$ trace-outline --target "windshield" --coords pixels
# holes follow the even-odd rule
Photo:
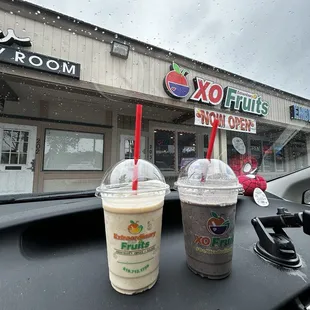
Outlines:
[[[123,159],[132,159],[134,154],[135,112],[136,104],[143,104],[143,109],[140,158],[153,162],[161,171],[172,188],[181,168],[196,158],[203,158],[208,153],[211,129],[215,119],[220,120],[212,156],[228,163],[237,176],[245,174],[259,174],[268,181],[310,166],[310,113],[308,79],[309,57],[307,51],[307,39],[308,1],[300,1],[298,6],[292,6],[292,2],[279,0],[271,2],[255,1],[250,5],[245,1],[158,1],[155,6],[153,1],[72,1],[0,1],[0,195],[8,195],[95,190],[108,168]]]

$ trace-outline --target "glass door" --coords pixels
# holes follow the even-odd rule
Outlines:
[[[31,193],[33,190],[34,168],[36,140],[36,127],[11,124],[0,124],[0,155],[1,153],[0,162],[0,193],[3,194]]]
[[[134,155],[134,136],[132,135],[121,135],[120,138],[120,160],[125,159],[133,159]],[[146,159],[146,138],[143,136],[141,136],[140,154],[140,158],[142,159]]]
[[[178,132],[178,139],[177,143],[178,147],[178,171],[183,167],[187,165],[188,163],[197,158],[196,135],[195,133],[182,132]]]
[[[166,172],[175,172],[176,170],[175,162],[176,148],[176,142],[175,131],[168,130],[164,130],[156,129],[154,132],[154,163],[161,171]]]
[[[205,134],[204,136],[203,134],[203,158],[206,158],[207,153],[208,149],[209,139],[209,135]]]

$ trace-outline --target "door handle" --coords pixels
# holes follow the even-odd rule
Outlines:
[[[33,172],[35,171],[35,160],[34,158],[31,162],[31,167],[25,169],[30,170]]]

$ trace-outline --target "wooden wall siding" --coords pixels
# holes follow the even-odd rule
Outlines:
[[[110,51],[111,47],[110,42],[103,42],[79,35],[74,33],[68,29],[61,29],[34,21],[12,14],[0,11],[0,29],[7,30],[7,28],[14,28],[18,36],[29,36],[33,42],[33,46],[29,49],[35,52],[77,62],[81,64],[81,80],[139,92],[169,99],[163,89],[163,80],[165,75],[169,69],[170,63],[159,59],[155,59],[149,56],[130,50],[128,59],[124,60],[110,55]],[[242,90],[262,95],[263,100],[269,101],[270,105],[270,111],[266,119],[275,122],[280,122],[283,124],[294,124],[299,127],[305,126],[310,130],[310,125],[299,121],[294,121],[290,120],[289,107],[294,102],[269,94],[265,94],[252,88],[195,71],[189,69],[190,73],[188,77],[193,91],[193,84],[191,80],[196,76],[211,80],[220,84],[224,87],[230,85]],[[191,102],[188,106],[194,106]]]

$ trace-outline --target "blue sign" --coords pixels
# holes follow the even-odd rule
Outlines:
[[[290,106],[290,118],[292,119],[299,120],[303,121],[310,122],[310,108],[302,107],[297,105],[294,105]]]

